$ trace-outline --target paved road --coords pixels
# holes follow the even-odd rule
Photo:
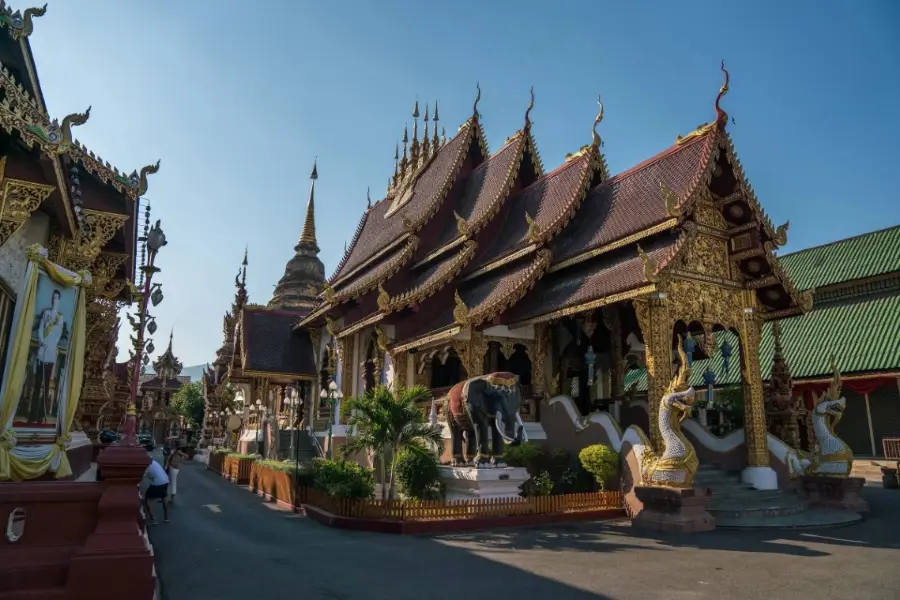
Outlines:
[[[428,537],[403,537],[332,530],[268,504],[246,490],[224,481],[198,463],[186,462],[179,478],[179,506],[172,511],[172,522],[151,527],[164,600],[243,600],[247,598],[323,600],[457,600],[461,598],[581,600],[781,599],[802,600],[874,600],[898,598],[900,581],[900,491],[872,489],[868,495],[877,516],[858,526],[808,532],[715,532],[690,536],[639,534],[623,521]]]

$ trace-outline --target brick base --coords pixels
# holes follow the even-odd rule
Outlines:
[[[633,520],[633,526],[651,530],[683,533],[692,532],[708,531],[715,528],[715,519],[706,511],[710,497],[709,490],[696,488],[683,489],[648,486],[635,486],[634,490],[643,507]]]
[[[868,503],[860,496],[860,491],[865,483],[865,479],[861,477],[831,477],[815,475],[809,475],[800,477],[800,491],[804,498],[813,506],[849,510],[867,517],[870,511]]]

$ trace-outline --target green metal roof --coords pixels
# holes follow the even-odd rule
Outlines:
[[[889,228],[864,234],[854,237],[780,256],[779,260],[798,289],[804,290],[832,285],[838,283],[900,271],[900,225]]]
[[[836,357],[838,366],[843,374],[900,370],[900,295],[891,296],[823,307],[812,311],[806,315],[781,321],[783,351],[794,379],[825,377],[830,376],[830,361],[832,354]],[[726,338],[734,349],[728,372],[724,371],[720,352],[716,352],[712,359],[694,361],[692,372],[692,385],[704,387],[703,376],[709,363],[716,374],[717,386],[737,383],[741,380],[737,336],[722,332],[717,343],[720,348]],[[760,361],[763,379],[769,378],[774,348],[774,339],[771,332],[771,324],[765,324],[760,347]],[[628,371],[625,378],[626,389],[637,381],[639,391],[647,391],[646,369]]]

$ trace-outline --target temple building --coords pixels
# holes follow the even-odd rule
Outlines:
[[[137,417],[140,433],[151,434],[157,444],[164,443],[166,438],[181,435],[181,419],[170,407],[171,396],[184,385],[190,383],[190,377],[181,375],[183,365],[173,354],[173,333],[170,333],[169,343],[164,353],[152,363],[154,373],[142,375],[139,387],[139,395],[140,409]]]
[[[275,432],[290,430],[298,420],[300,407],[313,392],[313,384],[318,378],[314,353],[318,342],[315,331],[293,330],[293,324],[307,315],[316,304],[324,283],[324,265],[318,257],[315,222],[315,183],[318,178],[318,170],[315,164],[310,175],[311,185],[300,237],[270,300],[267,305],[249,304],[246,283],[248,261],[246,250],[239,274],[235,279],[236,293],[230,311],[226,312],[223,324],[224,339],[212,367],[205,372],[203,378],[206,401],[206,421],[203,432],[210,438],[222,431],[222,398],[237,398],[238,411],[243,423],[238,433],[243,449],[277,450],[281,436]],[[263,415],[258,409],[265,406],[269,413]]]
[[[3,204],[0,213],[0,360],[6,369],[14,313],[25,289],[29,250],[36,244],[46,249],[46,259],[74,273],[90,272],[91,282],[81,286],[85,293],[85,322],[83,331],[73,322],[67,323],[63,339],[69,341],[76,333],[84,336],[84,365],[69,375],[56,368],[46,389],[26,379],[26,396],[33,389],[58,393],[71,381],[79,381],[79,399],[70,420],[49,416],[58,422],[56,436],[82,443],[81,430],[93,435],[103,412],[116,404],[117,382],[114,350],[119,328],[118,310],[133,298],[128,283],[135,280],[138,263],[139,204],[148,187],[148,176],[158,171],[158,162],[126,175],[103,160],[74,138],[74,129],[89,123],[90,109],[58,119],[49,115],[38,77],[38,71],[29,40],[39,18],[46,14],[46,7],[15,11],[0,1],[0,82],[4,99],[0,109],[0,186]],[[20,419],[27,420],[22,407],[7,406],[16,416],[12,430],[0,432],[0,437],[21,434]],[[18,440],[22,449],[26,439],[37,441],[42,435],[33,433]],[[24,456],[13,442],[12,456]],[[19,402],[8,393],[2,402]],[[0,375],[5,381],[9,374],[4,370]],[[51,412],[60,404],[50,402]]]
[[[810,292],[814,298],[813,310],[803,318],[768,324],[763,328],[760,355],[763,378],[771,382],[766,397],[771,432],[795,447],[809,448],[813,442],[808,424],[809,412],[828,387],[831,377],[829,361],[833,355],[841,367],[847,406],[835,430],[857,456],[884,456],[883,439],[900,437],[900,345],[896,340],[900,326],[900,225],[780,256],[781,264],[799,289]],[[714,396],[726,389],[740,384],[740,371],[724,367],[720,354],[710,361],[703,359],[694,362],[693,383],[700,390],[709,386],[702,376],[710,371],[717,374]],[[646,370],[636,365],[626,376],[626,388],[634,388],[636,398],[642,398],[647,389]],[[711,411],[707,422],[716,434],[727,432],[717,429],[719,411]],[[780,381],[785,394],[784,406],[777,408],[774,396]]]

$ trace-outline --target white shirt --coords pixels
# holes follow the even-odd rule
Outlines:
[[[145,473],[145,475],[150,483],[150,484],[155,486],[169,484],[169,478],[162,466],[157,461],[152,460]]]
[[[39,324],[38,337],[40,344],[38,351],[38,360],[46,364],[53,364],[57,361],[58,347],[63,331],[64,323],[61,313],[54,308],[47,308],[41,314]]]

